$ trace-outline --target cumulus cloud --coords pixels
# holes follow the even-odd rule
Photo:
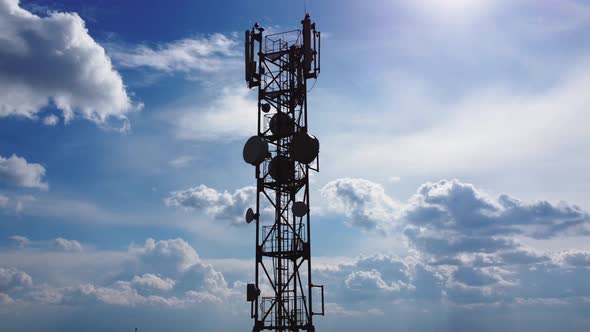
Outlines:
[[[482,305],[518,305],[524,303],[558,303],[575,306],[581,297],[590,296],[590,287],[580,281],[589,275],[590,257],[587,251],[573,250],[556,253],[538,252],[519,243],[520,238],[546,239],[567,235],[587,234],[589,215],[577,206],[563,202],[555,204],[546,201],[524,202],[504,194],[493,196],[469,184],[455,180],[424,183],[408,201],[396,204],[377,183],[358,179],[340,179],[329,183],[321,190],[325,199],[329,199],[336,211],[351,219],[369,220],[361,225],[352,221],[348,223],[366,230],[378,231],[382,229],[401,231],[408,242],[410,255],[403,258],[385,255],[362,257],[353,262],[319,269],[319,276],[332,287],[337,284],[337,303],[346,309],[370,299],[377,301],[398,301],[424,299],[438,303],[450,303],[467,308]]]
[[[540,201],[529,203],[520,201],[505,194],[494,197],[468,184],[456,180],[448,181],[443,180],[438,182],[423,184],[405,207],[403,218],[407,224],[405,235],[422,251],[436,255],[454,254],[462,252],[494,252],[506,249],[514,249],[518,247],[513,238],[516,235],[534,238],[550,238],[561,234],[584,233],[590,220],[588,214],[576,206],[565,203],[553,204],[546,201]]]
[[[342,178],[330,182],[321,188],[321,193],[331,210],[341,213],[348,217],[351,225],[358,226],[367,230],[377,230],[384,231],[391,226],[395,219],[396,205],[395,201],[389,196],[385,192],[384,188],[379,184],[364,179],[352,178]]]
[[[353,271],[345,280],[345,284],[349,289],[357,291],[368,292],[382,291],[389,292],[394,292],[400,290],[400,286],[396,283],[389,283],[383,280],[379,271],[373,269],[369,271]]]
[[[149,267],[156,270],[177,271],[185,271],[190,267],[201,261],[195,249],[182,239],[179,238],[175,239],[157,241],[151,238],[147,238],[143,245],[132,245],[129,250]]]
[[[122,129],[127,128],[126,114],[139,108],[130,100],[120,75],[113,68],[110,60],[105,51],[88,33],[83,20],[76,13],[48,12],[46,17],[38,16],[20,7],[18,0],[1,0],[0,8],[0,117],[13,115],[36,119],[43,108],[51,104],[61,111],[66,122],[70,121],[77,115],[105,126],[110,118],[123,122]],[[46,123],[56,122],[50,115]]]
[[[373,304],[396,299],[424,299],[440,299],[443,294],[444,277],[437,269],[422,262],[418,257],[410,256],[403,258],[391,255],[374,255],[365,257],[360,257],[351,262],[341,263],[334,266],[317,267],[315,276],[325,283],[332,294],[331,301],[335,301],[341,305],[349,308],[360,302],[371,300]]]
[[[16,186],[31,188],[48,189],[48,184],[42,180],[45,175],[46,170],[42,165],[35,163],[29,163],[25,158],[16,156],[14,153],[11,157],[7,158],[0,156],[0,181]]]
[[[63,295],[60,302],[68,304],[82,304],[89,301],[119,306],[124,306],[147,305],[153,304],[158,305],[173,305],[181,301],[174,297],[167,298],[154,295],[145,296],[141,294],[127,282],[117,282],[112,285],[106,286],[98,286],[90,284],[86,284],[68,288],[61,290]]]
[[[227,220],[235,224],[244,224],[244,214],[247,208],[255,206],[256,187],[250,186],[238,189],[233,194],[226,191],[221,192],[201,184],[201,185],[181,191],[172,192],[169,197],[165,199],[165,204],[172,207],[180,207],[204,212],[215,220]]]
[[[5,292],[17,288],[27,287],[31,287],[33,284],[32,277],[25,272],[11,267],[0,267],[0,292]]]
[[[468,286],[484,286],[496,283],[499,279],[497,275],[486,273],[486,269],[480,268],[476,268],[464,266],[459,266],[452,274],[453,280],[464,284]]]
[[[547,239],[563,234],[589,234],[590,216],[578,206],[562,202],[556,204],[546,201],[524,202],[505,194],[493,196],[469,184],[457,180],[430,182],[423,184],[407,202],[398,203],[386,193],[381,185],[367,180],[345,178],[329,182],[321,190],[322,195],[334,212],[346,215],[349,224],[373,231],[402,230],[407,238],[420,250],[438,255],[465,252],[493,252],[505,249],[515,249],[519,246],[512,240],[514,236],[524,236],[537,239]]]
[[[79,241],[74,240],[70,240],[63,238],[57,238],[52,241],[52,246],[57,249],[65,251],[76,251],[78,252],[83,250],[83,248]]]
[[[577,206],[563,202],[555,204],[547,201],[524,202],[505,194],[493,195],[458,180],[431,182],[422,185],[407,202],[398,202],[387,194],[382,186],[367,180],[346,178],[330,182],[321,189],[322,195],[333,213],[343,214],[348,220],[349,225],[368,231],[376,231],[385,236],[401,232],[407,241],[409,256],[403,257],[380,255],[359,258],[352,262],[316,268],[316,276],[330,289],[331,299],[343,310],[352,312],[372,302],[379,303],[422,300],[440,304],[449,303],[466,308],[481,305],[517,305],[524,302],[551,303],[550,298],[572,305],[577,301],[575,295],[590,296],[590,288],[577,281],[588,274],[587,268],[590,255],[584,251],[572,251],[557,253],[543,253],[522,245],[519,238],[547,239],[569,234],[582,234],[588,228],[588,215]],[[213,216],[226,215],[225,211],[235,206],[235,194],[217,191],[202,185],[186,191],[174,193],[166,202],[170,205],[199,209]],[[242,219],[243,205],[236,217]]]
[[[590,287],[586,281],[590,274],[584,262],[589,253],[581,251],[566,252],[544,255],[522,247],[521,252],[512,256],[503,254],[510,252],[482,253],[464,253],[446,261],[435,261],[417,250],[404,257],[386,254],[365,256],[343,261],[336,260],[332,265],[316,264],[314,270],[314,283],[325,284],[329,301],[326,307],[327,313],[339,317],[367,317],[367,312],[373,316],[389,315],[394,308],[418,306],[420,310],[429,310],[437,305],[445,310],[461,308],[469,309],[484,306],[504,306],[511,308],[542,305],[552,308],[557,305],[567,308],[575,307],[590,297]],[[13,268],[0,268],[0,295],[0,301],[7,303],[24,303],[33,302],[38,305],[67,306],[91,310],[97,305],[123,310],[130,308],[137,312],[152,308],[156,310],[189,308],[198,312],[204,308],[219,310],[226,315],[230,312],[244,313],[244,282],[235,282],[231,287],[222,273],[200,257],[192,246],[182,239],[157,240],[147,239],[143,244],[130,246],[126,254],[129,258],[122,272],[114,275],[111,270],[107,271],[94,282],[85,282],[59,287],[41,281],[36,286],[24,271]],[[80,267],[85,269],[91,261],[82,260]],[[88,255],[87,251],[68,255]],[[50,273],[67,273],[54,270]],[[240,278],[249,278],[241,273]]]
[[[242,55],[236,48],[238,41],[221,34],[217,33],[207,37],[193,38],[188,38],[152,47],[145,45],[141,45],[133,47],[124,47],[116,45],[112,45],[109,50],[113,59],[119,66],[133,68],[143,67],[170,73],[174,72],[191,73],[210,73],[226,69],[230,58]]]
[[[59,294],[56,298],[47,298],[51,301],[58,298],[58,302],[44,302],[46,303],[76,305],[90,305],[98,303],[121,307],[150,306],[160,308],[171,307],[176,309],[205,303],[209,305],[222,303],[220,299],[214,295],[204,292],[190,291],[178,296],[172,296],[150,295],[142,294],[128,282],[119,281],[111,285],[105,286],[99,286],[91,284],[85,284],[73,287],[65,288],[58,290]]]
[[[590,266],[590,252],[579,250],[567,250],[569,251],[564,251],[556,254],[555,258],[557,262],[567,265],[575,267],[586,267]]]
[[[44,280],[35,285],[29,275],[24,271],[11,267],[0,267],[0,294],[5,294],[3,301],[10,304],[12,300],[24,303],[29,302],[48,305],[65,305],[87,308],[97,304],[125,307],[147,306],[180,308],[203,304],[218,304],[233,305],[242,293],[243,283],[238,283],[239,292],[230,286],[221,272],[214,269],[212,265],[200,259],[195,249],[182,239],[159,240],[147,239],[143,245],[131,245],[127,252],[121,253],[126,259],[121,271],[114,273],[112,269],[106,270],[93,281],[88,280],[72,281],[65,286],[54,285]],[[68,252],[66,257],[71,260],[68,265],[79,264],[79,268],[86,270],[93,262],[89,252]],[[50,269],[52,262],[48,261],[46,267],[39,267],[38,273],[42,276],[46,273],[57,274],[68,280],[74,280],[70,274],[75,270],[62,271],[58,269]],[[109,259],[111,254],[101,256],[101,260]],[[73,259],[78,256],[82,259]]]
[[[337,303],[344,311],[369,305],[386,307],[387,303],[410,304],[416,301],[424,301],[441,305],[445,303],[467,308],[471,308],[475,305],[519,305],[522,301],[552,303],[556,301],[564,305],[577,306],[580,297],[590,297],[590,287],[583,281],[590,273],[585,266],[577,266],[559,263],[560,259],[523,262],[508,262],[500,258],[500,254],[490,254],[494,257],[483,267],[477,259],[459,259],[452,261],[434,263],[419,254],[402,257],[390,255],[377,255],[360,257],[353,261],[329,266],[320,266],[315,268],[315,277],[330,290],[330,301]],[[579,256],[588,255],[588,252],[579,252]],[[564,257],[560,253],[555,256]]]
[[[134,276],[131,281],[131,285],[136,285],[138,286],[168,291],[172,289],[176,282],[169,278],[162,278],[154,274],[147,273],[140,276]]]

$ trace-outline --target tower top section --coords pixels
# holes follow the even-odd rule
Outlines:
[[[310,13],[306,13],[304,18],[301,22],[302,28],[300,29],[263,35],[266,30],[257,23],[249,30],[245,30],[245,78],[250,88],[260,86],[260,81],[265,69],[261,63],[257,63],[256,56],[264,57],[266,61],[275,61],[291,51],[299,58],[302,63],[302,73],[304,79],[315,78],[319,75],[320,69],[320,41],[321,34],[316,28],[316,24],[311,21]]]

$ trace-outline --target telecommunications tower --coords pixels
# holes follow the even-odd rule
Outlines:
[[[311,273],[310,218],[309,207],[309,171],[319,171],[319,141],[308,133],[307,98],[307,80],[316,79],[320,71],[320,34],[307,13],[302,21],[302,29],[272,34],[263,36],[264,29],[257,24],[245,32],[245,75],[249,88],[258,88],[258,112],[257,135],[250,138],[244,146],[243,157],[246,162],[254,166],[257,183],[256,207],[246,210],[246,223],[256,222],[256,249],[255,282],[247,285],[247,299],[251,304],[251,316],[254,320],[253,331],[271,330],[278,331],[314,331],[313,315],[324,315],[324,298],[323,285],[313,285]],[[312,302],[313,294],[320,295]],[[312,310],[316,304],[319,310]]]

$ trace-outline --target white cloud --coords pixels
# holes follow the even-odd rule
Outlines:
[[[19,248],[23,248],[28,246],[31,242],[27,237],[16,235],[12,236],[9,238],[14,241]]]
[[[72,120],[76,114],[106,127],[108,119],[115,119],[123,123],[122,129],[128,127],[126,114],[137,109],[130,100],[120,75],[112,68],[111,62],[104,50],[88,33],[83,20],[75,13],[49,12],[47,17],[41,17],[33,14],[20,7],[18,0],[1,0],[0,5],[0,64],[0,113],[0,117],[13,115],[36,119],[42,108],[52,103],[61,111],[66,122]]]
[[[162,278],[154,274],[147,273],[140,276],[134,276],[131,281],[131,285],[145,287],[150,288],[167,291],[173,289],[176,282],[169,278]]]
[[[388,255],[376,255],[357,258],[354,262],[342,263],[326,268],[315,268],[315,278],[330,290],[330,300],[344,310],[372,306],[387,308],[387,304],[395,302],[401,305],[408,305],[417,301],[428,301],[424,303],[451,305],[467,308],[478,306],[487,306],[504,305],[522,308],[522,300],[544,303],[549,305],[555,301],[574,309],[579,303],[579,297],[586,297],[590,295],[590,287],[579,282],[590,275],[587,268],[554,264],[549,261],[524,262],[508,264],[494,255],[497,259],[493,259],[486,265],[479,265],[478,261],[449,261],[441,264],[430,262],[420,255],[408,256],[402,258]]]
[[[256,134],[256,127],[257,109],[255,97],[246,87],[239,87],[227,88],[222,88],[220,93],[211,97],[210,102],[199,107],[193,107],[177,113],[171,120],[174,127],[176,137],[183,140],[213,140],[230,141],[254,135]]]
[[[325,198],[343,205],[337,211],[349,218],[361,218],[365,216],[380,216],[372,223],[359,225],[349,221],[351,225],[378,231],[380,227],[392,230],[383,234],[403,233],[411,254],[404,258],[382,255],[360,258],[354,262],[319,268],[317,274],[328,283],[340,280],[335,301],[346,309],[370,299],[380,301],[425,298],[436,301],[445,301],[469,308],[494,304],[518,305],[524,297],[526,302],[553,303],[551,299],[570,306],[578,305],[577,296],[589,296],[590,288],[577,283],[587,277],[590,264],[590,254],[582,249],[553,253],[543,253],[524,246],[518,241],[523,238],[551,238],[572,235],[590,235],[588,231],[590,220],[588,214],[576,206],[563,202],[556,204],[545,201],[523,202],[504,194],[493,196],[471,185],[457,180],[430,182],[420,186],[415,195],[395,209],[382,209],[383,203],[393,201],[376,183],[357,179],[339,179],[326,185]],[[360,216],[350,212],[352,209],[364,211]]]
[[[550,238],[565,234],[589,234],[588,229],[590,218],[588,214],[575,205],[565,203],[553,204],[547,201],[523,202],[504,194],[494,197],[468,184],[456,180],[448,181],[443,180],[438,182],[424,184],[418,190],[417,194],[410,199],[404,210],[403,219],[408,223],[404,232],[413,244],[425,252],[441,256],[463,252],[490,252],[519,247],[514,237],[519,236],[534,238]]]
[[[43,182],[43,177],[45,176],[46,170],[42,165],[35,163],[28,163],[26,159],[22,157],[18,157],[14,153],[11,157],[7,158],[0,156],[0,181],[13,185],[30,188],[35,188],[47,190],[49,185],[45,182]]]
[[[361,227],[368,230],[375,230],[384,231],[390,228],[395,221],[395,214],[398,207],[396,203],[390,196],[386,194],[384,188],[379,184],[364,179],[352,178],[342,178],[330,182],[321,188],[320,192],[332,211],[343,214],[347,217],[352,225]]]
[[[26,273],[15,268],[9,267],[0,267],[0,291],[9,291],[16,288],[27,287],[32,287],[33,283],[31,276]]]
[[[53,114],[51,114],[43,118],[43,124],[47,125],[48,126],[54,126],[58,124],[59,122],[59,117]]]
[[[83,248],[79,241],[74,240],[70,240],[62,238],[57,238],[52,241],[52,246],[57,249],[65,251],[78,251],[78,252],[83,250]]]
[[[165,204],[172,207],[180,207],[198,211],[202,211],[214,219],[219,220],[227,220],[237,225],[244,224],[244,215],[247,208],[254,207],[256,196],[256,188],[252,186],[241,188],[237,190],[232,194],[226,191],[221,192],[201,184],[201,185],[181,191],[171,192],[170,196],[165,199]]]
[[[26,265],[43,279],[35,286],[30,276],[22,270],[11,267],[0,267],[0,292],[18,301],[46,304],[86,307],[99,303],[116,306],[132,307],[137,306],[173,307],[178,308],[202,304],[232,304],[240,293],[229,286],[222,273],[218,272],[208,263],[200,259],[195,249],[182,239],[159,240],[148,239],[140,246],[132,244],[126,252],[120,252],[114,257],[111,252],[84,252],[78,251],[49,255],[45,252],[46,248],[33,248],[15,253],[23,253],[19,259],[13,259],[11,263],[22,264],[32,257],[37,258],[31,263]],[[46,278],[56,275],[60,277],[56,280],[71,280],[64,286],[55,285],[55,280]],[[73,278],[72,273],[82,279]],[[88,269],[93,271],[86,275]],[[239,282],[238,287],[244,286]]]
[[[397,203],[394,198],[386,194],[382,186],[369,180],[345,178],[329,182],[321,190],[322,195],[334,212],[345,215],[351,225],[385,233],[389,230],[405,229],[405,235],[423,250],[436,253],[478,250],[484,251],[515,247],[511,237],[522,236],[541,239],[554,237],[563,234],[590,234],[590,216],[578,206],[562,202],[556,204],[546,201],[524,202],[505,194],[494,197],[470,184],[455,180],[424,183],[407,202]]]
[[[193,291],[190,291],[186,292],[186,297],[188,301],[195,303],[220,303],[221,299],[213,295],[206,292]]]
[[[111,305],[126,306],[132,306],[140,304],[145,304],[150,302],[150,298],[139,294],[136,289],[132,288],[130,284],[126,282],[117,282],[110,286],[97,286],[90,284],[79,285],[79,286],[66,289],[64,296],[61,300],[66,303],[70,303],[75,304],[80,301],[87,301],[91,300]]]
[[[572,294],[590,295],[590,288],[578,285],[576,280],[587,275],[586,266],[590,265],[588,252],[579,250],[554,254],[539,252],[520,243],[521,238],[552,238],[572,234],[588,234],[588,214],[576,206],[563,202],[556,204],[545,201],[523,202],[504,194],[494,196],[469,184],[455,180],[424,183],[407,202],[398,202],[386,193],[382,186],[367,180],[346,178],[330,182],[321,190],[323,197],[332,208],[331,212],[345,215],[349,224],[370,231],[376,231],[393,240],[393,234],[403,234],[410,255],[403,258],[389,255],[377,255],[359,258],[354,261],[328,266],[315,266],[315,275],[330,291],[330,299],[343,310],[353,312],[359,308],[366,309],[368,304],[418,300],[433,303],[449,303],[466,308],[495,304],[518,305],[518,298],[537,299],[561,298],[562,302],[572,307],[577,301]],[[234,195],[201,185],[172,195],[169,199],[169,205],[195,208],[209,213],[213,216],[226,215],[222,212],[236,205]],[[573,284],[577,285],[571,290],[549,285]],[[534,280],[545,286],[539,287]]]
[[[157,241],[149,237],[142,246],[132,245],[129,250],[145,261],[157,270],[163,269],[169,271],[185,271],[190,267],[200,262],[200,258],[194,248],[185,241],[179,238],[175,239]]]
[[[485,258],[465,255],[453,261],[435,262],[417,252],[404,257],[381,254],[333,261],[331,265],[316,265],[314,269],[314,283],[326,285],[326,310],[328,319],[360,319],[386,317],[386,323],[401,308],[413,308],[405,314],[414,315],[414,305],[420,310],[454,310],[469,309],[472,315],[479,315],[477,308],[504,306],[512,309],[525,310],[529,306],[543,305],[552,308],[558,305],[568,310],[578,308],[585,299],[590,297],[590,288],[585,281],[590,276],[586,267],[554,263],[550,260],[524,260],[508,263],[500,253],[489,254]],[[123,270],[105,265],[99,270],[93,265],[102,264],[112,258],[101,252],[67,253],[68,257],[73,255],[81,257],[76,264],[79,270],[93,269],[95,281],[72,282],[60,287],[47,282],[46,275],[61,275],[64,279],[77,270],[63,270],[61,261],[69,260],[65,256],[54,261],[46,256],[37,260],[39,278],[35,285],[22,269],[10,268],[0,269],[0,280],[9,280],[0,284],[0,303],[27,305],[51,305],[53,310],[64,308],[83,310],[93,314],[99,310],[128,310],[139,315],[151,311],[190,309],[192,315],[200,315],[206,310],[221,314],[228,319],[248,316],[248,304],[244,302],[244,283],[239,281],[230,286],[223,275],[198,255],[192,246],[182,239],[160,240],[147,239],[144,245],[130,245],[128,252],[120,252],[128,258],[121,266]],[[555,262],[561,262],[568,252],[555,256]],[[571,254],[578,257],[589,256],[586,252],[579,251]],[[249,272],[240,272],[239,279],[246,278]],[[41,252],[32,252],[33,256],[38,257]],[[23,263],[22,259],[12,260]]]
[[[239,44],[235,39],[229,38],[222,34],[217,33],[207,37],[197,38],[188,38],[152,47],[146,45],[142,45],[130,48],[113,45],[109,48],[109,52],[115,61],[119,66],[132,68],[143,67],[166,72],[199,73],[210,73],[225,70],[230,62],[232,57],[236,57],[242,54],[235,48]]]
[[[190,291],[178,296],[172,296],[148,295],[140,293],[131,283],[123,281],[119,281],[107,286],[99,286],[91,284],[86,284],[55,290],[58,296],[48,297],[45,303],[63,304],[83,306],[98,303],[103,303],[108,305],[124,307],[151,306],[159,308],[170,307],[177,309],[202,304],[219,304],[223,301],[218,297],[208,292]],[[43,298],[37,296],[37,300],[43,301]]]
[[[578,250],[568,250],[561,252],[557,253],[555,256],[556,261],[562,264],[573,266],[587,267],[590,266],[590,252],[586,251]]]
[[[379,271],[373,269],[369,271],[353,271],[345,280],[345,285],[349,288],[353,290],[361,291],[365,292],[376,291],[380,291],[395,292],[400,290],[400,286],[395,283],[388,283],[383,280]]]
[[[590,287],[578,286],[577,279],[587,276],[590,256],[586,251],[576,250],[545,254],[526,247],[519,240],[523,238],[552,238],[575,235],[589,235],[590,218],[587,213],[576,206],[562,202],[556,204],[545,201],[524,202],[504,194],[493,196],[471,185],[455,180],[424,183],[407,202],[399,203],[397,208],[383,209],[384,203],[394,201],[376,183],[357,179],[340,179],[330,182],[323,191],[324,198],[342,205],[337,211],[352,220],[374,217],[371,223],[359,224],[349,220],[350,225],[380,232],[388,236],[402,232],[412,255],[402,259],[383,256],[361,258],[354,263],[345,263],[321,270],[320,275],[327,280],[339,278],[344,281],[337,292],[341,298],[339,304],[346,303],[357,304],[368,299],[383,300],[426,298],[436,301],[447,301],[466,308],[497,303],[517,305],[518,297],[544,302],[543,299],[556,298],[570,306],[577,305],[574,295],[587,296],[590,292]],[[559,285],[576,285],[569,289]],[[357,210],[366,212],[354,214]]]
[[[365,257],[360,257],[351,262],[342,263],[328,267],[316,268],[315,273],[316,278],[327,284],[325,289],[329,289],[332,295],[331,300],[348,309],[360,303],[366,303],[375,306],[396,299],[440,299],[443,294],[445,276],[435,268],[421,261],[418,256],[410,256],[403,258],[390,255],[373,255]]]

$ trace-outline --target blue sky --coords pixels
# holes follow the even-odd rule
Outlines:
[[[306,6],[322,33],[322,74],[309,95],[310,129],[321,140],[321,172],[312,177],[314,279],[326,286],[327,316],[316,320],[318,330],[394,329],[419,331],[588,330],[590,307],[590,203],[589,150],[590,4],[583,1],[482,0],[308,1]],[[0,331],[132,330],[136,326],[142,331],[212,329],[223,331],[251,328],[244,286],[254,278],[254,230],[242,221],[243,212],[253,204],[254,170],[241,159],[243,142],[255,132],[256,94],[244,86],[242,64],[242,35],[255,21],[272,31],[296,29],[304,13],[302,1],[174,1],[0,1]]]

